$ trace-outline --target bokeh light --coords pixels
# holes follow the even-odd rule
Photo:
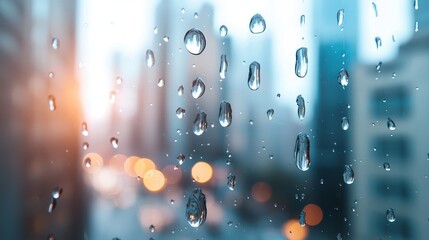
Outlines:
[[[144,177],[146,173],[150,170],[156,169],[156,167],[155,163],[151,160],[147,158],[140,158],[135,164],[134,169],[137,176]]]
[[[110,169],[114,170],[115,172],[120,173],[124,171],[124,165],[127,158],[128,157],[122,154],[116,154],[110,159],[109,164]]]
[[[93,187],[99,192],[104,195],[104,196],[109,197],[113,196],[119,193],[121,189],[121,185],[119,183],[118,179],[118,175],[110,169],[106,168],[104,168],[99,171],[93,175],[92,182]]]
[[[287,239],[294,240],[302,240],[306,238],[308,234],[308,227],[300,225],[298,220],[294,219],[286,222],[283,226],[282,230],[284,235]]]
[[[86,173],[95,173],[100,170],[103,165],[103,159],[99,154],[95,153],[89,153],[85,155],[82,160],[82,167]]]
[[[272,192],[271,186],[264,182],[258,182],[254,184],[251,190],[251,194],[254,199],[258,202],[265,202],[271,198]]]
[[[165,176],[167,180],[167,184],[172,185],[179,183],[182,177],[182,171],[178,168],[177,168],[173,165],[166,165],[168,166],[164,167],[162,171]]]
[[[306,214],[305,217],[306,224],[310,226],[314,226],[319,224],[322,221],[323,217],[323,212],[321,208],[318,205],[314,204],[309,204],[305,206],[303,210],[304,210]]]
[[[137,177],[137,175],[135,171],[135,166],[137,162],[137,161],[141,158],[136,156],[132,156],[128,158],[127,158],[124,164],[124,169],[127,174],[132,177]]]
[[[203,183],[207,182],[211,179],[213,174],[213,170],[211,166],[208,163],[204,162],[200,161],[202,162],[198,162],[192,167],[191,174],[193,178],[196,182]]]
[[[165,177],[161,171],[154,169],[147,171],[144,177],[143,178],[143,183],[147,190],[151,191],[152,192],[156,192],[162,190],[166,184],[166,180]]]

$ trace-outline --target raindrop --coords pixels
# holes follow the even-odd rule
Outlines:
[[[305,111],[306,111],[305,107],[305,103],[304,98],[300,95],[298,95],[296,99],[296,102],[298,107],[297,111],[298,115],[298,118],[301,120],[303,120],[305,116]]]
[[[176,116],[180,119],[181,119],[185,116],[186,110],[180,107],[178,108],[177,108],[176,112]]]
[[[82,148],[83,146],[83,150],[87,150],[89,147],[89,143],[88,142],[84,142]]]
[[[164,43],[165,42],[169,42],[169,36],[165,35],[163,38]]]
[[[346,131],[347,129],[348,131],[349,125],[349,121],[347,117],[343,117],[341,121],[341,125],[342,129]]]
[[[392,131],[396,129],[396,125],[392,119],[390,118],[388,118],[387,122],[387,126],[389,130],[393,130]]]
[[[110,140],[111,143],[113,148],[117,149],[119,145],[118,144],[118,139],[114,137],[113,136]]]
[[[418,10],[419,6],[419,4],[418,0],[414,0],[414,9],[417,10]]]
[[[303,78],[306,76],[308,69],[308,61],[307,48],[303,47],[301,47],[296,51],[296,55],[295,72],[296,76]]]
[[[296,166],[302,171],[306,171],[309,169],[310,163],[310,141],[308,137],[309,136],[304,133],[300,133],[297,137],[294,150],[294,155],[296,162]]]
[[[177,156],[177,158],[179,165],[182,165],[184,163],[185,159],[185,155],[181,153]]]
[[[376,65],[376,69],[379,73],[382,65],[382,62],[381,61]]]
[[[87,124],[86,122],[82,122],[81,131],[82,135],[84,136],[88,136],[89,133]]]
[[[207,215],[206,200],[205,196],[202,192],[200,188],[197,188],[192,191],[191,196],[190,196],[186,205],[186,209],[185,213],[188,223],[193,227],[198,227],[204,223],[206,219]]]
[[[179,96],[182,96],[184,92],[184,88],[183,85],[181,85],[179,86],[177,91]]]
[[[392,208],[388,208],[390,209],[387,209],[386,213],[386,217],[389,222],[395,222],[396,219],[394,211]]]
[[[54,50],[58,50],[60,45],[59,39],[55,37],[53,39],[52,37],[51,45]]]
[[[51,194],[52,198],[57,199],[59,199],[63,191],[64,190],[60,187],[56,187],[52,190]]]
[[[383,165],[383,166],[386,171],[390,171],[391,170],[390,165],[388,162],[385,162]]]
[[[154,30],[154,34],[157,34],[158,33],[158,29],[155,25]]]
[[[91,160],[88,156],[84,161],[84,164],[86,168],[90,168],[91,166]]]
[[[50,202],[48,208],[48,213],[52,213],[54,210],[56,206],[56,199],[54,198],[50,198]]]
[[[170,202],[171,205],[174,205],[175,201],[174,199],[171,199]]]
[[[53,77],[54,79],[54,75],[55,76],[53,72],[49,72],[48,77],[52,79]]]
[[[181,11],[182,14],[185,14],[186,11],[185,8],[182,8]]]
[[[249,24],[249,28],[252,34],[258,34],[264,32],[266,28],[266,24],[264,18],[259,14],[255,14],[251,19]]]
[[[110,103],[113,104],[115,103],[116,99],[116,92],[115,91],[111,91],[109,97]]]
[[[155,226],[154,225],[150,225],[149,230],[152,234],[153,233],[155,232]]]
[[[254,91],[258,89],[259,89],[260,83],[260,65],[258,62],[254,61],[249,65],[248,84],[249,88]]]
[[[415,23],[415,27],[414,31],[417,32],[419,31],[419,23],[417,20]]]
[[[232,226],[233,225],[233,221],[228,221],[227,224],[228,226]]]
[[[54,96],[53,95],[49,95],[48,98],[49,110],[51,111],[55,111],[56,109],[56,101]]]
[[[226,75],[228,67],[228,63],[227,58],[225,54],[222,54],[221,56],[221,60],[220,64],[219,73],[221,79],[225,79],[226,77]]]
[[[224,25],[222,25],[219,29],[219,33],[221,37],[223,37],[227,36],[228,32],[228,28]]]
[[[197,12],[194,13],[194,18],[197,19],[199,18],[199,16]]]
[[[381,38],[377,36],[375,39],[376,47],[377,49],[381,47],[382,46],[382,42]]]
[[[338,26],[342,26],[343,25],[344,15],[344,9],[340,9],[339,11],[338,9],[337,16],[337,24]]]
[[[193,28],[189,30],[185,34],[184,38],[184,42],[185,46],[189,53],[194,54],[192,55],[197,55],[201,54],[204,50],[206,46],[206,40],[204,35],[200,30]]]
[[[155,63],[155,59],[154,54],[152,50],[148,49],[146,52],[146,63],[148,67],[150,67],[154,66]]]
[[[220,104],[219,114],[218,118],[219,122],[222,127],[229,127],[232,121],[232,109],[230,103],[225,101],[222,101]]]
[[[305,24],[305,15],[303,15],[305,14],[301,15],[300,20],[300,25],[302,28]]]
[[[205,85],[203,79],[199,77],[197,77],[192,83],[191,93],[193,97],[194,98],[196,99],[201,97],[204,94],[205,90]]]
[[[301,211],[300,214],[299,219],[299,223],[301,226],[305,226],[306,225],[305,218],[306,214],[305,211]]]
[[[374,11],[375,17],[378,17],[378,13],[377,6],[375,2],[372,2],[372,6]]]
[[[47,240],[56,240],[55,236],[53,234],[49,234],[47,238]]]
[[[164,85],[164,79],[160,78],[158,81],[157,85],[159,86],[157,87],[163,87]]]
[[[343,173],[343,179],[346,184],[352,184],[354,181],[354,172],[350,165],[345,165],[345,169]]]
[[[274,113],[274,109],[268,109],[266,113],[269,120],[272,120]]]
[[[116,79],[116,83],[119,85],[121,85],[123,81],[123,79],[122,78],[118,76]]]
[[[347,85],[348,85],[349,81],[349,75],[346,69],[342,68],[339,72],[337,78],[338,83],[343,87],[344,90]]]
[[[227,177],[227,185],[230,190],[233,191],[235,187],[236,182],[235,179],[236,179],[235,175],[234,175],[231,173],[229,173]]]
[[[342,238],[341,233],[338,233],[337,236],[337,240],[342,240]]]
[[[198,113],[194,121],[193,126],[193,130],[194,134],[199,136],[200,135],[207,131],[207,125],[206,114],[203,112],[199,112],[201,113]]]

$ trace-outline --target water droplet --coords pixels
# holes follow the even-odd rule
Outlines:
[[[206,114],[203,112],[199,112],[201,113],[198,113],[194,121],[193,126],[193,130],[194,134],[199,136],[200,135],[207,131],[207,125]]]
[[[182,96],[184,92],[184,88],[183,85],[181,85],[179,86],[177,91],[179,96]]]
[[[184,163],[185,159],[185,155],[181,153],[177,156],[177,158],[179,165],[182,165]]]
[[[310,163],[310,141],[308,137],[309,136],[304,133],[300,133],[297,137],[294,150],[294,155],[296,162],[296,166],[302,171],[306,171],[309,169]]]
[[[274,113],[274,109],[268,109],[266,113],[269,120],[272,120]]]
[[[419,9],[419,4],[418,0],[414,0],[414,9],[417,10]]]
[[[54,198],[50,198],[50,202],[48,206],[48,213],[52,213],[55,209],[56,205],[56,199]]]
[[[337,24],[338,26],[342,26],[343,25],[344,17],[344,9],[339,9],[337,12]]]
[[[348,131],[349,125],[349,121],[347,117],[343,117],[341,121],[341,125],[342,129],[346,131],[347,129]]]
[[[182,14],[185,14],[186,10],[185,8],[182,8],[181,11]]]
[[[229,173],[227,177],[227,185],[230,190],[233,191],[235,187],[236,182],[235,179],[236,179],[235,175],[234,175],[231,173]]]
[[[56,101],[54,96],[53,95],[49,95],[48,98],[48,103],[50,112],[51,111],[55,111],[56,109]]]
[[[165,42],[169,42],[169,36],[165,35],[163,38],[164,43]]]
[[[232,226],[233,225],[233,221],[228,221],[227,224],[228,226]]]
[[[306,76],[308,69],[308,61],[307,48],[303,47],[301,47],[296,51],[296,55],[295,72],[296,76],[303,78]]]
[[[297,111],[298,117],[301,121],[304,119],[306,110],[305,107],[305,101],[303,97],[301,96],[303,95],[298,95],[296,99],[296,102],[298,107]]]
[[[83,146],[83,150],[87,150],[89,147],[89,143],[88,142],[84,142],[82,148]]]
[[[301,211],[299,217],[299,222],[300,226],[304,226],[306,225],[305,218],[306,214],[305,211]]]
[[[51,194],[52,198],[57,199],[59,199],[63,191],[64,190],[60,187],[56,187],[52,190]]]
[[[221,37],[223,37],[227,36],[228,32],[228,28],[224,25],[222,25],[219,29],[219,33]]]
[[[226,75],[228,67],[228,63],[227,58],[225,54],[222,54],[221,56],[221,60],[220,64],[219,73],[221,79],[225,79],[226,77]]]
[[[339,72],[337,78],[338,83],[343,87],[344,90],[347,85],[348,85],[349,81],[349,75],[346,69],[342,68]]]
[[[53,72],[49,72],[48,77],[52,79],[53,77],[54,79],[55,74]]]
[[[200,30],[193,28],[189,30],[185,34],[184,38],[184,42],[185,46],[189,53],[194,54],[192,55],[197,55],[201,54],[204,50],[206,46],[206,40],[204,35]]]
[[[197,19],[199,18],[199,16],[197,12],[194,13],[194,18]]]
[[[47,240],[56,240],[55,236],[53,234],[49,234],[47,238]]]
[[[163,87],[164,85],[164,78],[163,80],[162,78],[158,80],[157,86],[159,87]]]
[[[91,166],[91,160],[88,156],[84,161],[85,166],[86,168],[90,168]]]
[[[199,188],[195,188],[197,189],[194,189],[189,197],[188,201],[186,205],[186,209],[185,213],[188,223],[193,227],[198,227],[204,223],[207,215],[206,200],[205,196]]]
[[[177,108],[176,112],[176,116],[180,119],[181,119],[185,116],[186,110],[180,107],[178,108]]]
[[[323,185],[324,183],[324,179],[322,177],[320,180],[320,184]]]
[[[196,99],[201,97],[204,94],[205,90],[205,85],[203,79],[199,77],[197,77],[192,83],[191,93],[193,97],[194,98]]]
[[[86,122],[82,122],[81,131],[82,135],[84,136],[88,136],[89,133],[87,124]]]
[[[386,171],[390,171],[391,170],[390,165],[388,162],[385,162],[383,165],[383,166]]]
[[[342,238],[341,233],[338,233],[337,236],[337,240],[342,240]]]
[[[116,92],[115,91],[111,91],[109,96],[109,100],[111,104],[114,104],[116,100]]]
[[[417,21],[416,20],[415,25],[414,31],[417,32],[419,31],[419,22]]]
[[[52,37],[51,45],[54,50],[58,50],[60,46],[60,42],[58,38],[54,37],[53,39]]]
[[[387,126],[389,130],[393,130],[392,131],[396,129],[396,125],[392,119],[390,118],[388,118],[387,122]]]
[[[354,172],[351,166],[349,165],[345,165],[345,169],[343,173],[343,179],[346,184],[352,184],[354,181]]]
[[[158,33],[158,29],[155,25],[154,30],[154,34],[157,34]]]
[[[377,36],[375,39],[376,47],[377,49],[381,47],[382,46],[382,42],[381,38]]]
[[[264,18],[259,14],[255,14],[251,19],[249,24],[249,28],[252,34],[258,34],[264,32],[266,28],[266,24]]]
[[[222,127],[229,127],[232,121],[232,109],[230,103],[225,101],[222,101],[220,104],[219,114],[218,118],[219,122]]]
[[[116,139],[118,138],[112,137],[110,140],[111,143],[113,148],[117,149],[119,145],[118,146],[118,141],[120,140]]]
[[[175,201],[174,199],[171,199],[170,202],[171,205],[174,205]]]
[[[375,17],[378,17],[378,13],[377,6],[375,2],[372,2],[373,12],[374,10]]]
[[[123,81],[122,77],[119,77],[119,75],[116,79],[116,83],[119,85],[121,85]]]
[[[392,208],[388,208],[390,209],[387,209],[386,213],[386,217],[389,222],[395,222],[396,219],[394,211]]]
[[[150,225],[149,230],[152,234],[153,233],[155,232],[155,226],[154,225]]]
[[[150,67],[154,66],[155,63],[155,59],[154,54],[152,50],[148,49],[146,52],[146,63],[148,67]]]
[[[302,28],[305,24],[305,15],[303,15],[305,14],[301,15],[300,20],[300,25]]]
[[[258,62],[254,61],[249,65],[248,84],[249,88],[254,91],[258,89],[259,89],[260,83],[260,65]]]
[[[382,65],[382,62],[381,61],[376,65],[376,69],[379,73]]]

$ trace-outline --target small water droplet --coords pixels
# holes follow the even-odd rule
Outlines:
[[[416,20],[415,25],[414,31],[417,32],[419,31],[419,22],[417,21]]]
[[[182,165],[184,163],[185,159],[185,155],[181,153],[177,156],[177,158],[179,165]]]
[[[352,184],[354,181],[354,172],[351,166],[349,165],[345,165],[345,169],[343,173],[343,179],[346,184]]]
[[[116,79],[116,83],[119,85],[121,85],[123,81],[122,77],[118,76]]]
[[[193,130],[194,134],[198,136],[202,134],[207,131],[207,125],[206,114],[203,112],[199,112],[201,113],[198,113],[194,121],[193,126]]]
[[[224,25],[222,25],[219,29],[219,33],[221,37],[223,37],[227,36],[228,32],[228,28]]]
[[[88,142],[84,142],[82,146],[83,150],[87,150],[89,147],[89,143]]]
[[[225,54],[222,54],[221,56],[221,60],[220,64],[219,73],[221,79],[225,79],[226,78],[226,74],[228,69],[228,63],[227,58]]]
[[[233,226],[233,221],[228,221],[227,224],[229,226]]]
[[[85,166],[86,168],[90,168],[91,166],[91,160],[88,156],[84,161]]]
[[[155,62],[155,58],[154,53],[152,50],[148,49],[146,52],[146,63],[148,67],[150,67],[154,66]]]
[[[153,233],[155,232],[155,226],[154,225],[150,225],[149,230],[152,234]]]
[[[203,79],[199,77],[197,77],[192,83],[191,91],[192,97],[196,99],[201,97],[204,94],[205,90],[205,85]]]
[[[392,119],[390,118],[388,118],[387,122],[387,126],[389,130],[393,130],[392,131],[396,129],[396,125]]]
[[[347,117],[343,117],[341,121],[341,128],[346,131],[347,129],[348,131],[349,125],[349,121]]]
[[[372,7],[376,18],[377,16],[378,18],[378,13],[377,6],[375,2],[372,2]]]
[[[58,50],[60,46],[60,42],[58,38],[54,37],[53,39],[52,37],[51,45],[54,50]]]
[[[194,13],[194,18],[197,19],[199,18],[199,16],[197,12]]]
[[[320,184],[323,185],[324,183],[324,179],[322,177],[320,180]]]
[[[176,112],[176,116],[180,119],[181,119],[185,116],[186,110],[180,107],[178,108],[177,108]]]
[[[48,96],[48,100],[49,110],[51,111],[55,111],[56,109],[56,101],[55,96],[51,95]]]
[[[296,162],[296,166],[302,171],[306,171],[309,169],[310,163],[310,141],[307,134],[303,133],[299,133],[296,139],[294,151],[294,155]]]
[[[83,136],[88,136],[89,133],[87,124],[86,122],[82,122],[81,128],[81,132]]]
[[[235,175],[234,175],[231,173],[229,173],[227,177],[227,185],[230,190],[233,191],[235,187],[236,182],[235,178],[236,179]]]
[[[197,189],[194,189],[189,197],[188,201],[186,205],[186,209],[185,213],[188,223],[193,227],[198,227],[204,223],[206,219],[207,214],[206,201],[205,195],[202,192],[200,188],[195,188]]]
[[[295,72],[296,76],[303,78],[306,76],[308,69],[308,59],[307,48],[305,47],[301,47],[296,51],[296,55]]]
[[[268,109],[266,113],[269,120],[272,120],[274,113],[274,109]]]
[[[376,65],[376,69],[379,73],[382,65],[382,62],[381,61]]]
[[[383,165],[383,166],[386,171],[390,171],[391,170],[390,165],[388,162],[385,162]]]
[[[174,199],[171,199],[170,202],[171,205],[174,205],[175,201]]]
[[[116,139],[118,138],[112,137],[110,140],[111,143],[113,148],[117,149],[119,145],[118,146],[118,141],[120,140]]]
[[[220,125],[223,127],[229,127],[232,121],[232,109],[230,103],[225,101],[223,101],[220,103],[219,114],[218,118]]]
[[[301,96],[303,95],[298,95],[296,99],[296,103],[298,107],[297,111],[298,117],[301,121],[304,119],[306,110],[305,107],[305,101],[303,97]]]
[[[55,236],[53,234],[49,234],[47,238],[47,240],[56,240]]]
[[[337,78],[338,83],[343,87],[344,90],[347,85],[348,85],[349,81],[349,75],[346,69],[344,68],[342,68],[339,72]]]
[[[386,217],[389,222],[395,222],[396,219],[394,211],[392,208],[388,208],[390,209],[387,209],[386,213]]]
[[[158,32],[158,29],[155,25],[153,32],[154,31],[155,36]]]
[[[248,84],[249,88],[254,91],[260,88],[260,65],[258,62],[254,61],[249,65]]]
[[[109,100],[111,104],[114,104],[116,100],[116,92],[115,91],[111,91],[109,96]]]
[[[341,233],[338,233],[337,236],[337,240],[342,240],[342,238]]]
[[[337,24],[338,26],[342,26],[343,25],[344,17],[344,9],[339,9],[337,12]]]
[[[184,38],[184,42],[185,46],[189,53],[194,54],[192,55],[197,55],[201,54],[204,50],[206,46],[206,40],[204,35],[200,30],[193,28],[189,30],[185,34]]]
[[[165,35],[163,38],[164,43],[165,42],[169,42],[169,36]]]
[[[305,15],[303,15],[305,14],[301,15],[300,20],[300,25],[302,28],[305,24]]]
[[[419,4],[418,0],[414,0],[414,9],[417,10],[419,9]]]
[[[395,79],[397,75],[396,74],[394,71],[392,74],[392,79]]]
[[[299,217],[299,222],[300,226],[305,226],[306,224],[306,223],[305,219],[306,213],[305,211],[301,211]]]
[[[183,85],[181,85],[179,86],[177,91],[179,96],[182,96],[184,92],[184,88]]]
[[[56,199],[51,197],[50,200],[48,207],[48,213],[52,213],[55,209],[56,205]]]
[[[382,42],[381,38],[377,36],[378,37],[375,37],[376,48],[378,49],[379,48],[382,46]]]
[[[157,86],[159,87],[163,87],[164,85],[164,79],[160,78],[158,81]]]
[[[264,32],[266,28],[266,23],[263,17],[259,14],[255,14],[251,19],[249,24],[249,28],[252,34],[258,34]]]
[[[59,199],[63,191],[64,190],[60,187],[56,187],[52,190],[51,194],[52,198],[57,199]]]
[[[181,8],[181,13],[184,14],[185,14],[186,10],[185,8]]]
[[[53,77],[54,79],[55,74],[53,72],[49,72],[48,77],[52,79]]]

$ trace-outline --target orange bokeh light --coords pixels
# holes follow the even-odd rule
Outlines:
[[[156,169],[156,167],[155,163],[151,160],[147,158],[141,158],[135,163],[134,168],[134,170],[137,176],[144,177],[146,173],[150,170],[152,170]]]
[[[168,166],[164,167],[162,171],[165,176],[167,179],[167,184],[172,185],[176,184],[181,180],[182,176],[182,171],[178,168],[177,168],[173,165],[166,165]]]
[[[288,239],[293,240],[302,240],[306,238],[308,234],[308,227],[300,225],[298,220],[294,219],[288,221],[284,224],[282,229],[283,231],[284,236]]]
[[[85,155],[82,160],[82,167],[86,173],[94,173],[100,170],[103,165],[103,159],[99,154],[95,153],[89,153]]]
[[[191,174],[193,178],[196,182],[203,183],[207,182],[211,179],[213,174],[213,170],[211,166],[208,163],[204,162],[200,161],[202,162],[198,162],[192,167]]]
[[[114,170],[114,171],[119,173],[124,171],[124,165],[127,158],[127,156],[120,154],[116,154],[110,159],[109,164],[110,169]]]
[[[251,194],[254,199],[258,202],[265,202],[270,199],[270,198],[272,194],[271,186],[264,182],[258,182],[254,184],[251,190]]]
[[[158,170],[153,169],[148,171],[147,171],[143,179],[143,183],[146,188],[150,191],[155,192],[159,191],[165,187],[166,181],[165,177],[162,172]]]
[[[309,204],[305,206],[303,210],[304,210],[306,214],[305,217],[306,224],[310,226],[315,226],[319,224],[322,221],[323,217],[323,212],[321,208],[318,205],[314,204]]]
[[[127,174],[132,177],[137,177],[137,175],[134,169],[136,163],[140,158],[136,156],[132,156],[128,158],[127,158],[124,164],[124,169]]]

